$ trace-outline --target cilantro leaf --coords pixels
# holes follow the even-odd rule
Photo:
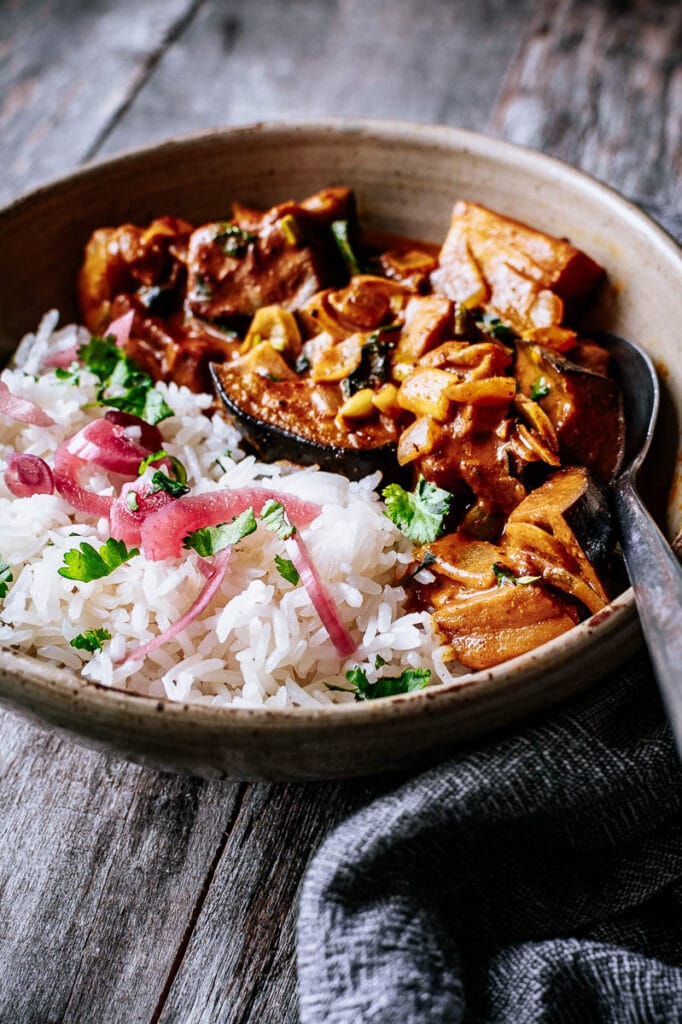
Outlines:
[[[518,577],[514,575],[513,571],[499,563],[494,563],[492,568],[496,578],[498,587],[506,586],[527,585],[536,582],[542,578],[539,575],[533,576],[524,576]]]
[[[79,359],[99,380],[101,385],[97,396],[99,404],[110,406],[135,415],[154,425],[174,414],[149,376],[117,346],[114,337],[110,335],[103,338],[93,336],[87,344],[80,346],[78,353]],[[112,396],[105,393],[110,387],[123,389],[121,394]]]
[[[533,383],[531,388],[530,397],[533,401],[538,401],[547,396],[551,390],[551,386],[545,377],[541,375]]]
[[[429,669],[406,669],[397,677],[382,677],[373,682],[368,681],[366,671],[360,668],[356,668],[346,672],[346,678],[353,688],[356,701],[367,700],[419,691],[427,686],[431,674]],[[332,689],[342,690],[342,687],[328,687]]]
[[[424,554],[422,560],[410,574],[413,578],[421,571],[427,568],[438,560],[436,558],[428,549]]]
[[[190,489],[187,485],[170,477],[162,470],[156,470],[152,476],[148,493],[151,494],[161,491],[169,494],[174,498],[179,498],[188,493]]]
[[[299,583],[300,576],[292,561],[288,559],[283,558],[276,554],[274,557],[274,561],[279,574],[288,582],[295,586]]]
[[[169,407],[160,391],[155,388],[150,378],[148,383],[144,382],[136,385],[120,396],[107,397],[99,396],[100,403],[137,416],[154,426],[165,419],[174,415],[173,410]]]
[[[181,460],[169,454],[164,448],[158,451],[149,455],[140,462],[138,469],[138,475],[142,475],[149,466],[163,459],[168,459],[171,463],[175,475],[175,479],[184,485],[187,480],[187,472]]]
[[[219,524],[214,527],[204,527],[191,532],[183,539],[183,547],[194,549],[200,555],[204,557],[212,555],[229,546],[237,543],[243,538],[256,530],[257,525],[252,506],[228,523]]]
[[[367,342],[362,346],[360,362],[356,368],[340,382],[342,391],[345,397],[350,397],[359,390],[368,387],[374,388],[387,382],[390,378],[390,354],[395,342],[379,337],[384,330],[394,329],[392,324],[389,328],[379,329],[371,334]]]
[[[80,368],[78,363],[75,361],[70,364],[68,369],[57,367],[54,372],[56,379],[64,383],[68,383],[78,387],[80,380]]]
[[[407,492],[399,484],[389,484],[382,492],[386,505],[385,515],[410,539],[421,544],[434,541],[441,531],[445,517],[449,510],[452,497],[451,493],[426,481],[421,475],[413,492]]]
[[[142,475],[148,467],[164,459],[169,460],[174,474],[174,478],[170,477],[163,469],[156,470],[151,477],[149,492],[151,494],[161,491],[168,493],[174,498],[178,498],[188,493],[190,489],[186,484],[187,474],[185,467],[180,460],[163,449],[151,454],[141,461],[138,468],[138,475]]]
[[[99,628],[95,629],[87,630],[85,632],[77,635],[70,642],[70,646],[93,653],[101,649],[104,642],[111,639],[111,633],[105,628]]]
[[[124,542],[109,538],[97,551],[87,542],[82,542],[79,549],[71,549],[64,554],[64,566],[58,570],[59,575],[65,578],[83,582],[87,582],[107,576],[120,566],[139,553],[138,548],[127,549]]]
[[[296,532],[296,527],[292,524],[284,507],[281,503],[274,500],[269,500],[263,505],[260,516],[261,522],[265,525],[267,529],[277,534],[281,540],[286,540],[293,536]]]
[[[8,586],[13,580],[13,575],[10,564],[4,563],[0,557],[0,599],[4,599],[6,597],[8,590]]]
[[[244,230],[234,223],[226,222],[221,224],[218,231],[214,237],[214,240],[226,255],[237,258],[243,257],[246,253],[250,244],[256,241],[258,236],[255,234]]]

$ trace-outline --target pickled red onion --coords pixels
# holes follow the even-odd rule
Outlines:
[[[4,480],[7,487],[14,496],[20,498],[29,497],[35,494],[52,494],[54,489],[54,481],[52,471],[46,462],[40,457],[30,454],[12,452],[7,459],[7,467],[4,473]]]
[[[306,544],[298,532],[286,544],[289,555],[313,604],[339,655],[343,659],[349,657],[357,648],[357,644],[351,636],[340,616],[336,603],[320,577]]]
[[[134,441],[126,431],[130,428],[114,423],[104,417],[92,421],[65,442],[68,452],[85,462],[91,462],[106,470],[129,476],[136,476],[140,463],[150,454],[149,449]]]
[[[142,525],[146,517],[163,508],[175,500],[169,493],[159,490],[149,493],[150,484],[148,479],[141,478],[135,481],[124,484],[118,497],[114,499],[110,509],[110,530],[112,538],[124,541],[128,547],[140,545]],[[130,494],[135,494],[138,508],[132,509],[128,503]]]
[[[57,448],[54,461],[54,481],[59,494],[75,508],[93,516],[109,516],[114,500],[111,496],[99,495],[87,490],[80,485],[79,478],[82,468],[89,462],[109,471],[136,477],[140,462],[150,454],[149,449],[131,439],[125,431],[130,428],[122,423],[115,423],[107,418],[92,421]]]
[[[52,368],[68,369],[72,363],[78,360],[79,343],[75,343],[67,346],[49,351],[42,360],[41,366]]]
[[[144,660],[148,654],[172,639],[179,633],[186,628],[203,612],[220,588],[225,577],[227,566],[231,553],[231,547],[222,550],[215,555],[212,563],[207,563],[204,559],[199,567],[206,578],[206,582],[190,608],[166,630],[129,654],[123,659],[123,663]]]
[[[232,491],[224,490],[205,493],[201,495],[181,497],[166,507],[146,517],[142,525],[141,542],[146,558],[157,561],[182,555],[182,539],[192,531],[209,526],[213,526],[230,521],[251,506],[258,516],[264,504],[270,500],[278,501],[283,505],[292,523],[298,528],[306,526],[318,516],[321,510],[320,506],[296,497],[265,488],[250,487]]]
[[[0,380],[0,413],[11,419],[28,424],[43,427],[55,425],[55,420],[46,413],[35,403],[31,400],[14,395],[4,381]]]
[[[111,322],[105,332],[105,336],[113,336],[117,345],[120,349],[124,347],[129,338],[134,316],[134,309]]]

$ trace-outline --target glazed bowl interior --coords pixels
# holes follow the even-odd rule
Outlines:
[[[74,282],[84,244],[94,227],[125,222],[141,223],[168,212],[196,223],[225,217],[233,198],[260,207],[307,195],[333,183],[354,187],[363,225],[438,243],[444,238],[455,198],[475,200],[550,233],[567,237],[607,268],[610,283],[593,315],[594,325],[639,341],[655,359],[664,387],[664,405],[659,434],[656,493],[669,496],[661,513],[669,538],[679,533],[682,516],[678,422],[682,419],[682,368],[679,361],[678,325],[682,320],[682,262],[677,245],[642,213],[602,185],[547,157],[460,130],[391,123],[332,122],[312,124],[258,126],[181,139],[86,168],[21,200],[0,213],[0,364],[48,308],[59,308],[64,322],[76,316]],[[542,648],[489,671],[470,674],[463,686],[435,686],[421,693],[376,702],[315,710],[269,711],[170,704],[85,683],[70,672],[7,650],[0,651],[0,698],[8,705],[129,757],[208,775],[259,778],[314,778],[365,773],[428,762],[452,746],[563,699],[597,678],[635,649],[639,641],[632,594],[628,591],[603,612]]]

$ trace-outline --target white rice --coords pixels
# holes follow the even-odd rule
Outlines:
[[[191,604],[204,582],[193,555],[158,563],[138,555],[103,579],[85,583],[66,580],[57,573],[66,552],[86,540],[100,545],[108,538],[108,523],[75,511],[57,494],[15,499],[4,484],[5,461],[12,451],[33,453],[52,464],[56,446],[105,410],[85,407],[95,399],[96,377],[83,369],[78,386],[58,380],[54,371],[39,369],[46,350],[87,340],[87,333],[72,325],[55,332],[58,316],[54,310],[45,316],[36,334],[25,337],[13,365],[0,374],[12,392],[32,400],[53,417],[57,425],[46,428],[18,423],[0,414],[0,560],[10,564],[15,579],[0,607],[0,643],[66,666],[99,683],[167,699],[246,707],[313,707],[355,699],[328,686],[348,686],[344,672],[360,665],[371,679],[417,667],[431,669],[431,683],[451,681],[464,671],[451,663],[451,649],[439,646],[428,613],[407,611],[407,594],[400,582],[412,557],[410,544],[385,516],[377,493],[378,473],[354,484],[339,474],[260,463],[242,451],[238,432],[219,415],[205,416],[212,398],[172,384],[157,384],[175,415],[159,424],[166,450],[184,463],[193,493],[261,484],[322,504],[322,514],[302,534],[350,632],[360,646],[349,660],[341,662],[303,586],[287,584],[275,568],[274,555],[285,555],[283,542],[262,527],[236,545],[220,593],[188,629],[149,655],[143,663],[115,664],[123,655],[169,627]],[[105,626],[113,636],[94,656],[68,645],[77,634]],[[106,474],[95,472],[86,485],[101,494],[114,493]],[[377,656],[386,664],[376,670]]]

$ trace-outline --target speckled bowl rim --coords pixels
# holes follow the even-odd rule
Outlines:
[[[19,681],[25,698],[55,691],[115,719],[134,710],[139,718],[158,721],[159,711],[198,728],[257,726],[259,730],[287,729],[296,734],[328,728],[343,722],[370,723],[388,717],[418,718],[422,709],[475,701],[494,692],[499,696],[556,669],[559,660],[570,672],[570,664],[588,641],[607,648],[617,641],[625,656],[641,644],[633,593],[631,587],[598,613],[541,647],[488,670],[472,673],[453,683],[432,684],[422,691],[371,702],[348,703],[312,708],[234,708],[173,701],[108,687],[81,678],[77,674],[4,646],[0,648],[0,679],[10,703],[17,694]],[[534,173],[539,169],[557,180],[569,180],[574,191],[593,197],[660,248],[666,257],[680,260],[680,248],[665,230],[611,187],[553,157],[478,133],[448,126],[416,124],[398,120],[318,119],[255,123],[244,126],[191,133],[153,145],[129,149],[107,159],[90,162],[83,167],[16,198],[0,212],[5,215],[24,202],[67,182],[85,181],[105,166],[117,166],[132,157],[141,157],[153,151],[171,154],[188,143],[219,138],[276,137],[286,133],[301,137],[345,134],[372,137],[388,142],[396,140],[475,155]]]

